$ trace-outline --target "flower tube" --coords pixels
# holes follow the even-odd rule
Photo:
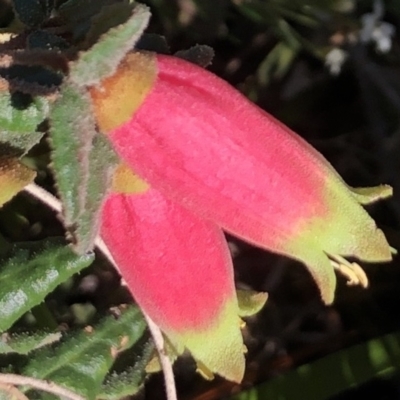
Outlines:
[[[351,283],[367,284],[366,278],[357,266],[345,260],[342,256],[352,256],[364,261],[384,262],[392,259],[391,249],[383,233],[360,205],[390,195],[391,189],[386,186],[368,189],[352,189],[346,185],[327,160],[293,131],[251,102],[231,86],[213,74],[195,65],[174,57],[141,52],[134,52],[127,55],[114,75],[102,81],[100,85],[90,89],[94,109],[100,130],[107,133],[115,149],[132,170],[163,195],[199,216],[214,223],[229,232],[260,247],[297,259],[305,264],[319,287],[323,301],[328,304],[333,301],[336,282],[334,267],[349,276]]]
[[[211,222],[201,219],[175,202],[171,201],[130,173],[125,166],[120,166],[114,177],[114,192],[108,196],[103,208],[101,231],[102,238],[110,250],[129,289],[140,306],[166,334],[175,352],[179,354],[188,349],[206,374],[208,370],[219,374],[230,380],[240,382],[244,372],[243,342],[240,330],[240,313],[233,280],[233,269],[228,247],[220,228]]]

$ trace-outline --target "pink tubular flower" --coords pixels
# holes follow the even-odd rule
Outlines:
[[[240,330],[239,309],[234,286],[233,270],[228,248],[221,229],[211,222],[203,220],[174,202],[170,201],[153,188],[142,187],[141,192],[134,195],[122,193],[111,194],[105,202],[103,210],[102,237],[112,253],[123,277],[138,303],[164,331],[177,353],[182,353],[185,347],[189,349],[196,360],[207,369],[219,373],[228,379],[238,381],[242,379],[244,368],[243,343]]]
[[[204,303],[208,309],[219,296],[232,307],[225,320],[233,320],[234,306],[231,283],[218,293],[211,287],[219,269],[224,277],[217,280],[231,280],[229,263],[214,224],[258,246],[303,261],[315,280],[325,303],[332,303],[336,284],[334,267],[349,277],[349,283],[367,285],[365,274],[357,264],[346,261],[342,256],[353,256],[365,261],[382,262],[391,260],[391,250],[383,234],[360,205],[391,195],[391,188],[387,186],[368,189],[355,189],[348,187],[325,159],[314,149],[287,127],[259,108],[221,79],[199,67],[174,57],[135,52],[126,56],[115,75],[104,80],[99,87],[91,89],[94,109],[100,130],[108,134],[115,149],[128,166],[150,185],[149,193],[140,200],[134,197],[123,200],[117,195],[111,195],[104,208],[102,235],[118,263],[124,265],[122,273],[138,302],[170,337],[175,337],[201,361],[191,348],[191,342],[182,340],[177,332],[197,329],[212,320],[215,328],[222,319],[204,310],[192,321],[185,308],[188,303],[179,304],[178,294],[185,292],[184,288],[174,286],[183,270],[188,268],[194,271],[203,290],[212,292],[215,298]],[[188,264],[189,250],[180,240],[191,243],[194,237],[205,257]],[[187,291],[195,290],[191,295],[191,303],[196,304],[202,290],[187,287]],[[155,280],[155,276],[164,275],[170,268],[175,279]],[[175,266],[172,255],[163,256],[170,242],[176,257]],[[219,370],[215,364],[209,368],[231,379],[233,375]],[[214,255],[206,253],[207,244],[219,248]],[[167,295],[152,286],[164,284]],[[139,209],[149,218],[146,223],[139,216]],[[184,273],[182,281],[192,284]],[[193,308],[193,312],[200,313],[201,307]],[[152,205],[146,208],[142,200]],[[231,356],[225,353],[225,362]],[[177,216],[171,217],[172,209]]]

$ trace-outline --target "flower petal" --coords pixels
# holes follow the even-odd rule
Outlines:
[[[268,293],[264,292],[258,292],[250,290],[237,290],[237,294],[239,306],[239,316],[244,317],[251,316],[259,312],[264,306],[267,301],[268,297]]]
[[[194,357],[212,371],[234,381],[241,381],[244,370],[243,342],[239,326],[238,305],[234,287],[233,270],[227,245],[221,230],[211,223],[200,219],[176,203],[171,202],[154,189],[150,189],[137,195],[111,194],[104,205],[101,231],[102,237],[116,261],[121,273],[134,297],[140,306],[168,336],[175,347],[187,347]]]
[[[116,150],[132,169],[159,191],[201,216],[213,221],[224,229],[258,246],[293,257],[305,263],[319,286],[324,302],[332,302],[335,278],[328,255],[354,256],[362,260],[380,262],[392,260],[391,250],[383,234],[359,203],[367,203],[388,195],[387,188],[369,192],[349,188],[329,163],[314,149],[287,127],[252,103],[227,83],[201,68],[177,58],[158,55],[150,60],[148,54],[134,53],[127,56],[121,68],[115,76],[104,81],[100,87],[91,91],[94,102],[94,108],[103,131],[107,131]],[[141,103],[133,100],[130,119],[122,119],[111,114],[105,115],[107,104],[121,103],[125,109],[128,98],[117,92],[124,82],[130,83],[137,70],[152,78],[152,87],[144,85],[132,90],[140,92]]]
[[[351,191],[356,198],[359,203],[365,205],[370,204],[382,199],[385,199],[392,196],[394,190],[388,185],[381,185],[374,187],[370,187],[364,188],[366,187],[356,188],[350,188]]]

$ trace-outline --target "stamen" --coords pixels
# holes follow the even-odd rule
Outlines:
[[[206,367],[201,361],[197,360],[196,361],[197,367],[196,372],[200,374],[204,379],[210,381],[214,379],[214,375],[211,371],[211,370]]]
[[[329,254],[329,257],[335,261],[339,264],[348,266],[350,269],[352,264],[347,260],[343,257],[339,255],[335,254]]]
[[[363,288],[367,288],[369,284],[368,278],[365,272],[360,265],[354,262],[350,265],[352,265],[354,271],[358,277],[361,285]]]
[[[364,288],[368,287],[369,282],[367,276],[362,268],[356,263],[350,263],[349,261],[338,255],[328,255],[332,258],[330,261],[332,266],[347,279],[347,285],[351,286],[358,285],[362,286]]]

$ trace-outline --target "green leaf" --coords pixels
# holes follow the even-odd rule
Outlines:
[[[137,5],[132,11],[126,22],[110,29],[107,33],[101,36],[98,42],[85,52],[82,52],[77,60],[71,63],[70,70],[70,77],[73,82],[80,86],[86,86],[96,84],[106,77],[111,75],[116,71],[117,67],[127,52],[131,50],[147,26],[150,16],[148,8],[142,5]]]
[[[92,249],[97,232],[100,209],[103,199],[110,184],[112,170],[116,161],[116,158],[106,138],[96,132],[96,125],[92,115],[90,101],[85,89],[69,84],[64,84],[61,95],[55,104],[50,117],[50,136],[52,148],[52,164],[57,186],[63,205],[64,224],[73,241],[76,251],[80,254]]]
[[[93,260],[93,254],[86,254],[82,256],[78,256],[60,240],[47,240],[40,242],[14,245],[8,257],[0,257],[0,331],[4,331],[11,327],[15,321],[37,304],[41,303],[47,295],[51,292],[60,284],[76,273],[91,264]]]
[[[18,92],[11,93],[7,92],[0,92],[0,141],[3,135],[8,135],[8,139],[12,137],[13,132],[17,138],[21,133],[30,133],[34,134],[38,125],[47,117],[50,108],[49,104],[49,100],[43,97],[33,97],[29,95]],[[9,145],[13,145],[11,141]]]
[[[20,133],[2,130],[0,130],[0,144],[7,144],[13,148],[18,149],[20,153],[25,154],[34,146],[38,143],[44,135],[44,132],[37,131],[31,132],[26,132]]]
[[[92,327],[88,327],[81,331],[66,336],[64,340],[52,348],[44,348],[35,352],[26,366],[22,369],[22,374],[40,379],[49,380],[80,394],[86,399],[95,399],[100,389],[104,379],[119,353],[133,346],[142,336],[145,330],[146,324],[138,308],[131,306],[121,310],[118,316],[109,316],[105,318],[98,324]]]
[[[292,371],[254,387],[230,398],[232,400],[241,400],[274,399],[286,400],[297,399],[301,392],[301,398],[308,399],[327,399],[347,389],[358,386],[373,378],[393,375],[400,372],[400,333],[397,332],[339,351],[313,362],[303,365]]]
[[[100,220],[101,207],[104,198],[110,185],[114,168],[118,161],[118,159],[113,150],[107,138],[101,134],[97,134],[94,138],[91,150],[89,156],[89,165],[88,178],[85,195],[85,201],[84,212],[78,222],[75,233],[78,240],[75,248],[78,253],[82,253],[92,248],[94,242],[98,232]]]
[[[136,6],[131,0],[127,2],[118,2],[103,6],[97,14],[91,18],[90,28],[85,38],[85,42],[89,48],[90,47],[97,43],[102,35],[106,34],[111,29],[127,22],[131,16],[133,11]]]
[[[61,336],[61,332],[55,332],[51,333],[47,332],[26,332],[22,333],[14,333],[10,334],[6,333],[3,333],[0,339],[0,354],[7,354],[14,353],[22,355],[26,355],[35,350],[40,348],[51,344],[60,340]]]
[[[64,222],[68,230],[78,222],[83,209],[85,200],[81,188],[86,186],[88,175],[88,158],[92,142],[96,132],[95,122],[91,112],[89,97],[84,89],[66,83],[62,88],[59,99],[55,103],[50,115],[50,138],[52,149],[52,165],[55,175],[58,191],[64,206]]]
[[[154,348],[152,341],[148,341],[145,344],[139,343],[129,350],[123,353],[116,363],[118,367],[113,369],[105,379],[100,392],[98,398],[106,400],[116,400],[137,394],[142,387],[146,376],[147,375],[145,369],[153,354]]]

